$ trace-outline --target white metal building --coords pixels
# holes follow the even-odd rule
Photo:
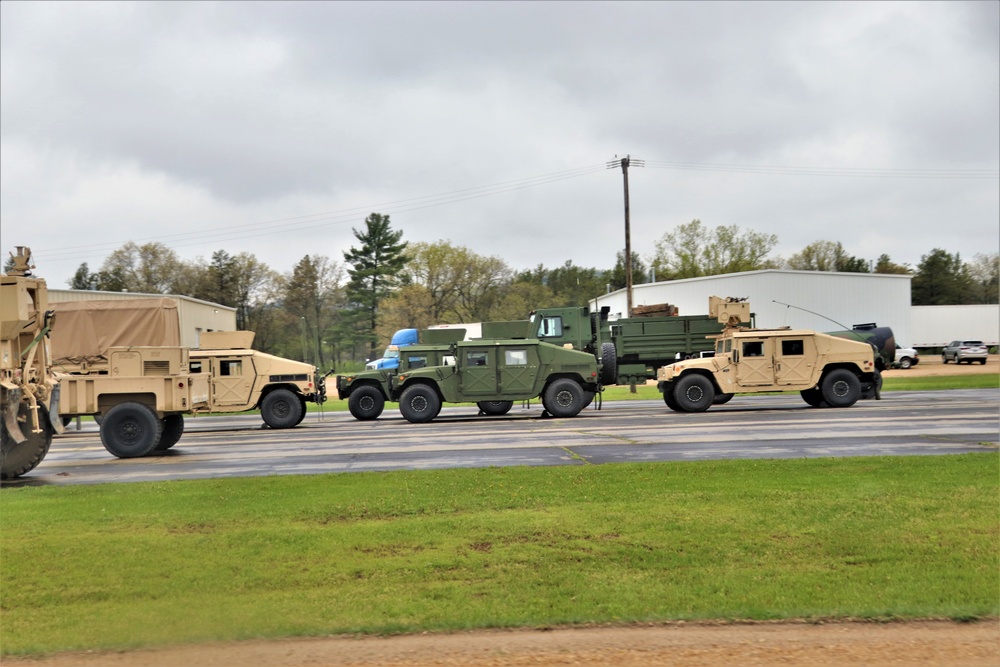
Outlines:
[[[77,301],[95,301],[168,298],[176,302],[180,327],[180,345],[194,348],[198,347],[200,334],[205,331],[236,331],[236,309],[230,307],[181,295],[145,294],[138,293],[83,290],[57,290],[49,289],[48,296],[50,303]]]
[[[707,314],[709,296],[747,298],[756,317],[756,326],[763,328],[788,327],[828,331],[848,329],[857,324],[874,323],[892,328],[897,340],[914,341],[911,308],[911,275],[773,270],[755,271],[637,285],[633,285],[633,306],[669,303],[677,306],[681,315]],[[591,307],[609,306],[611,319],[626,317],[627,297],[624,289],[591,300]]]

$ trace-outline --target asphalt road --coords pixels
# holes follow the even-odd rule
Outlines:
[[[1000,436],[1000,389],[886,393],[881,401],[862,401],[847,409],[811,409],[795,395],[736,397],[729,403],[698,414],[673,413],[660,401],[607,402],[599,412],[594,405],[572,419],[541,418],[542,405],[517,406],[504,417],[478,417],[476,407],[447,408],[430,424],[411,424],[400,416],[394,404],[388,404],[382,418],[373,422],[358,422],[346,412],[309,414],[299,427],[289,430],[269,430],[256,415],[187,418],[185,434],[174,448],[158,455],[135,459],[116,459],[102,447],[96,424],[87,422],[55,438],[48,457],[30,474],[2,486],[76,484],[363,471],[526,465],[536,466],[743,458],[784,458],[877,455],[933,455],[982,451],[997,447]]]

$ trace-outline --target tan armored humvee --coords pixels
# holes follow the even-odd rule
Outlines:
[[[260,409],[263,420],[270,428],[291,428],[301,422],[306,413],[306,402],[311,401],[321,404],[326,400],[325,380],[313,365],[279,357],[251,349],[255,332],[245,331],[220,332],[202,332],[199,347],[190,351],[190,365],[192,373],[205,373],[210,379],[210,391],[207,412],[216,413],[240,412],[256,408]]]
[[[658,385],[667,406],[676,411],[701,412],[713,404],[725,403],[738,393],[798,391],[810,406],[849,407],[861,398],[879,398],[881,378],[875,367],[873,347],[867,343],[849,340],[809,330],[737,328],[738,323],[749,319],[749,304],[744,301],[727,300],[711,297],[709,312],[727,327],[716,339],[714,356],[682,361],[660,368],[657,375]]]

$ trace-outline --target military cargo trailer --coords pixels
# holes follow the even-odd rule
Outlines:
[[[208,408],[209,385],[208,376],[190,372],[188,348],[177,346],[113,347],[106,352],[110,372],[60,376],[61,401],[60,416],[64,419],[87,415],[99,416],[101,442],[110,453],[120,458],[134,458],[169,449],[179,441],[184,431],[184,415]]]

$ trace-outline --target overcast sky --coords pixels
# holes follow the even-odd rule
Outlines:
[[[50,288],[63,288],[82,261],[97,271],[109,253],[127,241],[164,243],[186,260],[246,251],[283,273],[309,253],[340,261],[370,212],[384,213],[408,241],[450,241],[482,255],[498,255],[515,269],[564,264],[610,269],[624,243],[623,172],[606,164],[627,154],[646,163],[629,169],[632,248],[646,258],[664,233],[692,220],[778,235],[777,255],[787,257],[816,240],[840,241],[849,254],[873,260],[883,253],[912,266],[937,246],[966,258],[1000,247],[1000,4],[996,2],[523,2],[109,2],[1,2],[0,8],[0,220],[4,258],[14,245],[29,245]]]

